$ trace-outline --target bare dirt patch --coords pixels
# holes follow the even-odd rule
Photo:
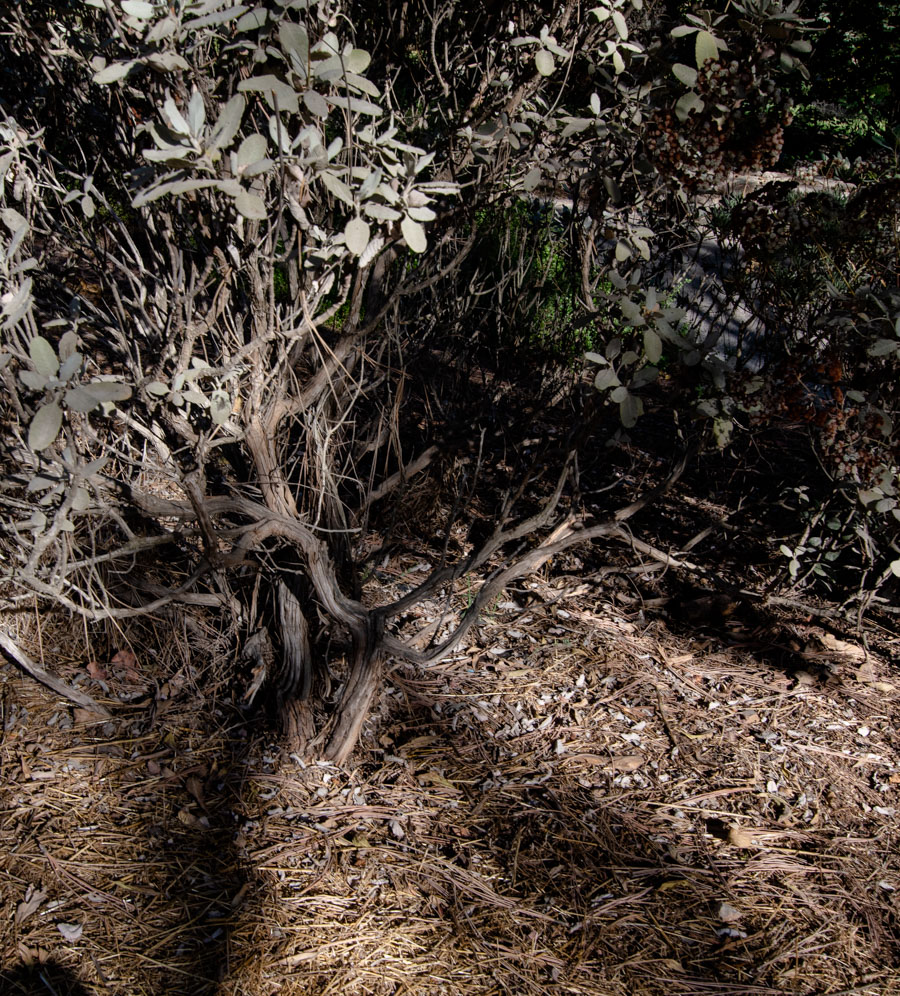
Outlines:
[[[466,648],[432,668],[394,670],[352,760],[343,770],[293,757],[239,713],[234,661],[200,631],[143,623],[124,666],[89,661],[71,633],[8,618],[4,626],[36,660],[98,698],[115,713],[111,721],[74,708],[7,663],[0,670],[3,727],[0,817],[2,991],[155,994],[546,994],[860,994],[878,996],[900,990],[900,742],[900,675],[888,641],[875,655],[851,640],[799,647],[812,666],[786,673],[703,627],[675,636],[664,621],[616,607],[597,589],[545,576],[503,594]]]

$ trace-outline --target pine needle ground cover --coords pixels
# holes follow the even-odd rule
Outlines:
[[[793,625],[793,652],[800,664],[780,670],[751,634],[692,624],[690,636],[676,634],[677,607],[654,614],[562,572],[507,590],[460,653],[425,670],[395,669],[351,761],[342,768],[305,761],[240,712],[234,661],[196,612],[110,635],[120,652],[98,662],[89,643],[60,620],[8,616],[3,623],[29,655],[113,709],[107,720],[57,697],[7,661],[0,670],[3,728],[0,833],[3,992],[171,994],[629,994],[856,994],[878,996],[900,990],[900,833],[898,829],[900,684],[895,636],[872,629],[866,642],[838,639],[818,625]],[[397,586],[416,565],[396,559],[371,583]]]

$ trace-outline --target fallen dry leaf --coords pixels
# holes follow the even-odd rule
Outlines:
[[[200,827],[202,825],[199,819],[185,807],[180,810],[177,815],[178,820],[185,826],[194,827]]]
[[[73,709],[73,718],[75,723],[80,724],[92,724],[106,722],[108,718],[92,710],[84,708],[77,707]]]
[[[637,770],[644,762],[643,755],[633,754],[631,755],[622,755],[611,758],[607,766],[610,770],[627,772]]]
[[[249,882],[245,882],[232,899],[230,903],[232,909],[236,909],[241,906],[251,886]]]
[[[717,911],[717,915],[720,920],[725,923],[730,923],[738,920],[742,917],[742,913],[729,903],[724,902],[719,905]]]
[[[72,943],[77,942],[81,938],[83,931],[83,925],[66,923],[57,923],[57,929],[66,941]]]
[[[92,660],[88,662],[87,667],[88,673],[92,679],[103,681],[107,681],[108,677],[106,672],[102,666],[97,662]]]
[[[866,656],[866,651],[858,645],[840,639],[827,632],[823,632],[817,636],[822,645],[830,651],[841,654],[855,660],[864,660]]]
[[[15,916],[15,923],[20,924],[37,910],[46,898],[48,893],[40,889],[36,889],[33,885],[29,885],[25,895],[25,900],[17,905]]]
[[[754,844],[754,839],[752,835],[735,827],[731,827],[728,832],[728,842],[734,846],[741,848],[751,848]]]
[[[197,776],[191,776],[186,779],[186,788],[189,793],[205,811],[206,809],[204,798],[202,781]]]
[[[873,684],[877,679],[877,673],[874,663],[870,660],[865,660],[856,670],[855,677],[858,682],[866,684]]]
[[[124,649],[116,652],[109,664],[118,665],[124,669],[127,679],[131,681],[139,681],[141,677],[137,669],[138,662],[136,657],[130,650]]]

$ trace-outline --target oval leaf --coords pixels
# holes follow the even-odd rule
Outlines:
[[[532,191],[539,185],[542,175],[542,171],[536,167],[530,170],[526,175],[522,184],[523,188],[527,193]]]
[[[244,217],[251,220],[261,220],[266,218],[267,214],[264,202],[259,196],[242,190],[235,198],[235,206],[238,212]]]
[[[35,415],[30,425],[28,435],[28,445],[32,451],[39,452],[52,444],[57,437],[62,423],[62,410],[56,401],[40,407]]]
[[[350,73],[359,74],[365,72],[371,61],[371,57],[370,53],[362,49],[355,48],[350,51],[349,55],[345,57],[344,62],[345,67]]]
[[[131,397],[131,388],[125,384],[113,381],[95,381],[83,386],[83,390],[94,398],[98,403],[119,401],[126,400]]]
[[[281,21],[278,30],[278,37],[284,51],[295,54],[303,64],[307,63],[309,56],[309,40],[306,30],[301,25],[286,21]]]
[[[210,149],[221,149],[226,148],[231,144],[239,130],[246,103],[245,99],[242,94],[236,94],[225,105],[221,112],[212,132],[209,145]]]
[[[437,216],[435,211],[428,207],[423,206],[421,207],[409,207],[406,212],[413,220],[421,222],[426,222],[435,220]]]
[[[630,428],[634,426],[639,418],[643,413],[643,404],[641,398],[630,393],[620,404],[620,417],[622,424],[625,428]]]
[[[49,382],[48,377],[31,370],[20,370],[18,375],[20,379],[30,391],[44,391]]]
[[[695,56],[698,69],[702,68],[707,59],[718,60],[719,50],[715,37],[708,31],[702,30],[697,33],[695,45]]]
[[[331,193],[339,199],[351,206],[354,204],[352,191],[349,186],[328,170],[323,170],[319,175],[320,180]]]
[[[653,329],[645,328],[643,337],[645,354],[651,364],[657,364],[662,354],[662,342],[660,338]]]
[[[677,63],[672,66],[672,71],[676,78],[686,86],[691,87],[695,87],[697,80],[697,71],[691,67],[681,63]]]
[[[250,31],[264,26],[268,17],[268,13],[263,7],[258,7],[240,17],[235,24],[235,28],[239,31]]]
[[[594,385],[598,391],[602,391],[617,387],[621,384],[616,372],[610,367],[600,369],[595,378]]]
[[[153,68],[161,71],[188,70],[190,67],[189,63],[181,56],[176,53],[170,52],[159,52],[147,56],[147,63]]]
[[[47,340],[41,336],[35,336],[29,343],[29,353],[34,366],[38,373],[46,377],[51,377],[56,375],[59,369],[59,362],[56,352]]]
[[[66,358],[60,366],[59,379],[64,382],[68,381],[80,368],[82,363],[83,358],[80,353],[76,352]]]
[[[124,13],[128,15],[139,19],[146,20],[151,19],[154,15],[154,6],[146,0],[122,0],[121,7]]]
[[[541,49],[536,52],[534,57],[537,70],[542,76],[551,76],[555,69],[555,61],[552,54],[547,49]]]
[[[224,423],[230,416],[233,408],[233,404],[229,395],[225,391],[217,390],[212,393],[210,400],[210,417],[215,424],[220,425]]]
[[[695,92],[691,90],[683,94],[676,103],[675,108],[675,114],[679,121],[685,122],[692,112],[699,114],[705,107],[704,103]]]
[[[348,222],[345,228],[345,241],[348,248],[354,255],[361,256],[365,251],[368,246],[370,238],[370,227],[361,217],[355,217]]]
[[[313,90],[303,93],[303,101],[309,111],[315,116],[324,118],[329,116],[330,111],[330,107],[321,94]]]
[[[65,397],[65,401],[67,406],[70,410],[82,413],[86,413],[91,411],[97,407],[100,403],[96,398],[85,389],[80,387],[76,387],[66,392]]]
[[[427,247],[427,238],[424,227],[420,224],[407,216],[401,221],[401,231],[409,247],[413,252],[420,253],[424,252]]]
[[[118,81],[126,76],[134,65],[134,61],[114,63],[94,74],[93,82],[97,84],[109,84]]]
[[[267,150],[267,141],[265,137],[257,132],[248,136],[242,141],[237,153],[237,157],[238,167],[245,167],[264,158]]]

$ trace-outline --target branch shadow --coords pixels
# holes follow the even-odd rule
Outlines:
[[[89,996],[89,991],[72,971],[53,961],[28,965],[22,964],[7,971],[0,972],[0,990],[9,996]]]

